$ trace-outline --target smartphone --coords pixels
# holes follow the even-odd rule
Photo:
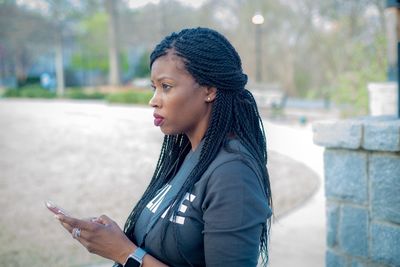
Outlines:
[[[48,201],[45,201],[45,204],[48,209],[55,214],[61,214],[67,216],[69,216],[69,214],[63,209],[59,207],[50,201],[46,200]]]

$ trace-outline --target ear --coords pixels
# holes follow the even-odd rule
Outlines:
[[[217,91],[218,90],[214,87],[207,87],[206,90],[205,98],[205,102],[210,103],[214,101],[216,97]]]

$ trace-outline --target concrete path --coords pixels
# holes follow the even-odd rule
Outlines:
[[[325,247],[325,205],[323,185],[323,149],[313,144],[311,126],[303,127],[292,127],[279,125],[265,122],[265,126],[267,133],[267,137],[270,150],[279,152],[307,165],[317,173],[321,180],[320,186],[317,192],[305,203],[300,207],[279,220],[274,222],[271,232],[270,267],[320,267],[325,265],[324,261]]]

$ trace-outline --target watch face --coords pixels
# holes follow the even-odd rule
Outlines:
[[[128,259],[125,265],[123,266],[126,267],[140,267],[141,265],[141,263],[136,260],[132,257],[128,258]]]

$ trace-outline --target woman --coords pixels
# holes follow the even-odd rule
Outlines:
[[[156,46],[150,57],[151,77],[154,94],[149,105],[154,108],[154,123],[165,135],[158,163],[149,186],[129,216],[123,233],[114,221],[103,215],[91,221],[84,221],[61,215],[57,216],[66,229],[91,252],[115,261],[117,266],[221,266],[256,266],[260,253],[267,262],[267,244],[271,213],[271,190],[266,166],[267,156],[264,129],[254,99],[249,91],[244,88],[247,82],[247,77],[242,70],[240,57],[228,40],[216,31],[205,28],[195,28],[173,33]]]

